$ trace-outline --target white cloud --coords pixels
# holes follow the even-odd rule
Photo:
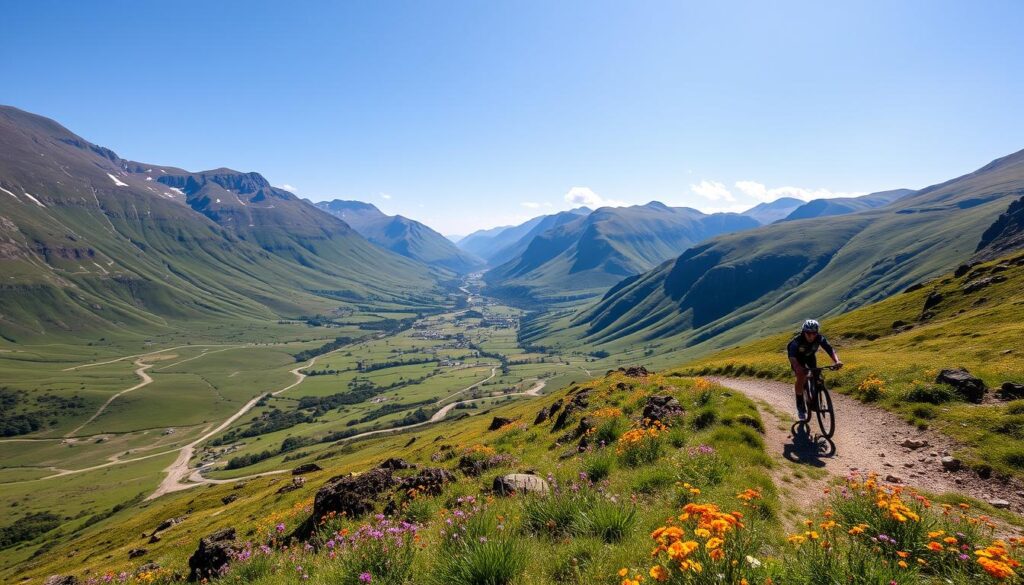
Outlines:
[[[588,187],[574,186],[564,195],[564,201],[573,206],[586,206],[591,208],[623,206],[627,204],[621,201],[603,198]]]
[[[552,207],[552,204],[549,202],[541,202],[526,201],[519,203],[524,207],[531,209],[538,209],[543,207],[548,208]]]
[[[294,193],[298,193],[298,189],[295,187],[289,184],[282,184],[275,187]]]
[[[690,184],[691,191],[698,195],[706,198],[712,201],[723,201],[734,202],[735,198],[729,189],[721,182],[715,181],[702,180],[699,184]]]
[[[388,200],[392,199],[392,195],[391,195],[387,193],[379,193],[379,196],[383,199]]]
[[[788,186],[773,188],[767,188],[764,184],[753,181],[739,181],[734,184],[738,190],[749,197],[765,202],[772,201],[782,197],[792,197],[807,201],[814,199],[823,199],[841,197],[854,197],[866,194],[862,192],[836,192],[825,189],[812,189]]]

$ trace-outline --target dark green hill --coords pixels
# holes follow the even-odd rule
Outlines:
[[[644,274],[620,282],[597,303],[573,320],[574,329],[564,335],[577,334],[592,343],[634,343],[660,339],[675,347],[693,347],[695,352],[721,347],[760,334],[786,329],[806,317],[836,315],[884,298],[915,283],[931,278],[969,259],[985,231],[1013,199],[1024,193],[1024,150],[998,160],[973,173],[919,191],[885,207],[821,220],[788,221],[745,232],[722,236],[687,250],[684,254]]]
[[[758,221],[735,213],[707,215],[691,208],[671,208],[655,201],[646,205],[618,208],[601,208],[586,216],[536,236],[519,256],[486,273],[485,278],[494,293],[505,296],[549,301],[598,295],[624,277],[639,273],[707,238],[724,233],[757,227]]]
[[[115,331],[142,335],[196,320],[254,318],[264,319],[338,307],[339,301],[423,301],[437,293],[437,278],[421,265],[373,246],[341,221],[268,184],[260,175],[221,169],[199,173],[123,160],[110,150],[87,142],[51,120],[3,106],[0,116],[0,246],[0,335],[16,341],[49,334],[93,336],[96,332]]]
[[[882,207],[914,192],[909,189],[897,189],[881,192],[873,193],[857,197],[847,197],[813,200],[802,205],[791,212],[785,219],[787,221],[841,215]]]
[[[421,223],[404,217],[400,215],[390,216],[383,213],[374,205],[357,201],[336,200],[316,203],[316,207],[341,219],[371,242],[406,257],[428,264],[464,274],[482,268],[484,264],[482,260],[460,249],[444,236]]]

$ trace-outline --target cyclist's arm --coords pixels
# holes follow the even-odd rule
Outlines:
[[[823,335],[821,341],[821,346],[826,352],[832,360],[834,364],[839,364],[842,363],[834,349]]]

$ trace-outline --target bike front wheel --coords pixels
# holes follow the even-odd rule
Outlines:
[[[827,438],[831,438],[835,431],[835,418],[833,406],[830,394],[826,388],[823,386],[818,389],[817,396],[817,420],[823,436]]]

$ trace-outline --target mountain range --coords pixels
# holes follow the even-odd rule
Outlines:
[[[0,334],[12,341],[56,333],[92,336],[101,331],[128,331],[141,335],[193,320],[265,319],[331,309],[343,302],[397,302],[418,305],[438,297],[445,274],[371,244],[343,221],[270,184],[261,175],[224,169],[198,172],[125,160],[110,150],[86,141],[52,120],[7,106],[0,108],[0,262],[4,281],[0,288]]]
[[[820,318],[843,313],[934,277],[967,260],[984,244],[983,233],[1004,242],[1019,236],[1020,203],[1009,204],[1024,195],[1024,150],[997,160],[972,173],[900,197],[888,205],[832,217],[828,221],[794,220],[712,238],[647,272],[620,281],[601,300],[578,314],[570,323],[553,322],[533,332],[535,339],[570,326],[562,335],[597,344],[624,344],[658,341],[703,352],[750,337],[784,329],[808,317]]]
[[[447,238],[423,224],[400,215],[388,216],[371,203],[335,199],[316,203],[316,207],[341,219],[371,242],[401,255],[429,265],[438,266],[463,274],[482,268],[484,264],[483,260],[459,248]]]
[[[721,213],[708,215],[694,209],[669,207],[659,202],[627,207],[604,207],[534,236],[518,255],[486,273],[485,279],[494,294],[507,297],[552,301],[580,298],[597,295],[623,278],[644,271],[669,258],[676,256],[697,242],[722,233],[757,228],[760,224],[755,219],[738,214]]]

